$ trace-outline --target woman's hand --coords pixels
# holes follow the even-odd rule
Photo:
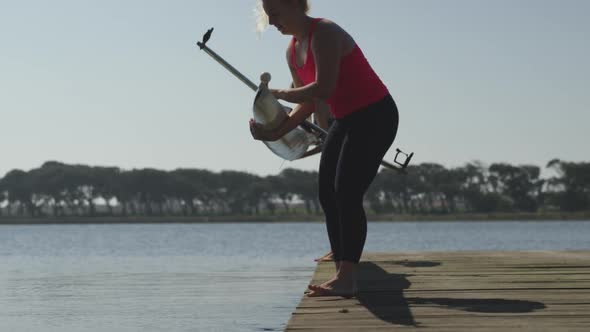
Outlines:
[[[272,131],[267,130],[263,128],[261,124],[256,123],[254,119],[250,119],[249,126],[250,124],[250,131],[252,135],[252,136],[255,140],[268,141],[275,141],[279,138],[276,138]]]
[[[298,105],[292,110],[280,125],[271,130],[266,129],[260,124],[256,123],[254,119],[250,119],[250,130],[253,138],[257,140],[268,141],[277,141],[307,119],[313,112],[314,108],[312,103],[307,103]]]
[[[286,91],[282,89],[269,89],[269,90],[273,95],[276,99],[284,99],[286,95]]]

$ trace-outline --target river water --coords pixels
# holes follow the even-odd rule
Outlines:
[[[0,225],[0,331],[74,331],[79,332],[120,331],[283,331],[316,267],[313,258],[328,252],[328,242],[324,226],[320,223],[235,223],[161,224],[50,225]],[[370,223],[365,252],[484,250],[590,250],[590,221],[493,222],[420,222]]]

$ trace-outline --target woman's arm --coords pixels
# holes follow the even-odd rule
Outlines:
[[[329,120],[331,116],[330,110],[330,106],[325,102],[321,100],[317,100],[315,104],[314,115],[314,122],[320,127],[325,130],[328,130],[329,126]]]
[[[316,66],[316,81],[304,86],[296,87],[291,89],[271,90],[274,95],[278,98],[293,103],[300,103],[309,102],[318,99],[325,100],[331,95],[336,86],[339,72],[340,60],[342,49],[342,34],[340,28],[335,24],[331,22],[318,22],[317,27],[311,42],[311,46]]]
[[[250,129],[253,137],[258,140],[269,141],[276,141],[299,125],[313,113],[315,109],[315,103],[310,102],[297,105],[289,114],[288,118],[277,128],[274,130],[265,130],[261,126],[251,119],[250,122]],[[302,86],[303,84],[295,69],[292,65],[291,59],[292,49],[292,44],[289,44],[286,53],[286,58],[293,80],[292,87],[295,88]]]
[[[266,130],[252,119],[250,121],[250,129],[253,137],[258,140],[267,141],[275,141],[279,139],[302,123],[303,121],[313,113],[314,109],[313,105],[310,103],[304,103],[296,106],[289,114],[285,121],[274,130]]]

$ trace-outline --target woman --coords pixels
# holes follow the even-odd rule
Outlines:
[[[264,130],[251,119],[250,127],[253,138],[260,140],[276,140],[294,128],[314,112],[315,101],[321,100],[328,104],[334,119],[322,149],[319,172],[319,198],[325,217],[330,244],[337,272],[331,279],[319,285],[309,285],[309,296],[354,296],[356,292],[356,273],[366,238],[367,222],[363,207],[363,196],[376,175],[381,161],[394,140],[398,125],[398,114],[396,106],[388,90],[370,66],[353,38],[344,30],[332,21],[308,16],[308,0],[262,0],[263,9],[268,16],[268,22],[284,35],[293,36],[286,51],[287,61],[293,77],[294,88],[270,91],[279,99],[298,104],[279,128],[273,131]]]

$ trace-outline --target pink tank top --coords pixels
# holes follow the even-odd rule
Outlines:
[[[327,100],[332,113],[336,119],[342,118],[350,114],[382,99],[389,94],[388,90],[374,71],[368,62],[358,45],[355,45],[353,51],[340,59],[340,68],[338,77],[336,87],[332,94]],[[292,64],[304,85],[306,85],[316,81],[316,67],[315,62],[311,48],[311,41],[313,33],[317,24],[322,18],[315,18],[312,24],[309,34],[306,61],[302,67],[297,66],[295,54],[295,44],[296,40],[294,36],[291,41],[292,52],[291,57]]]

